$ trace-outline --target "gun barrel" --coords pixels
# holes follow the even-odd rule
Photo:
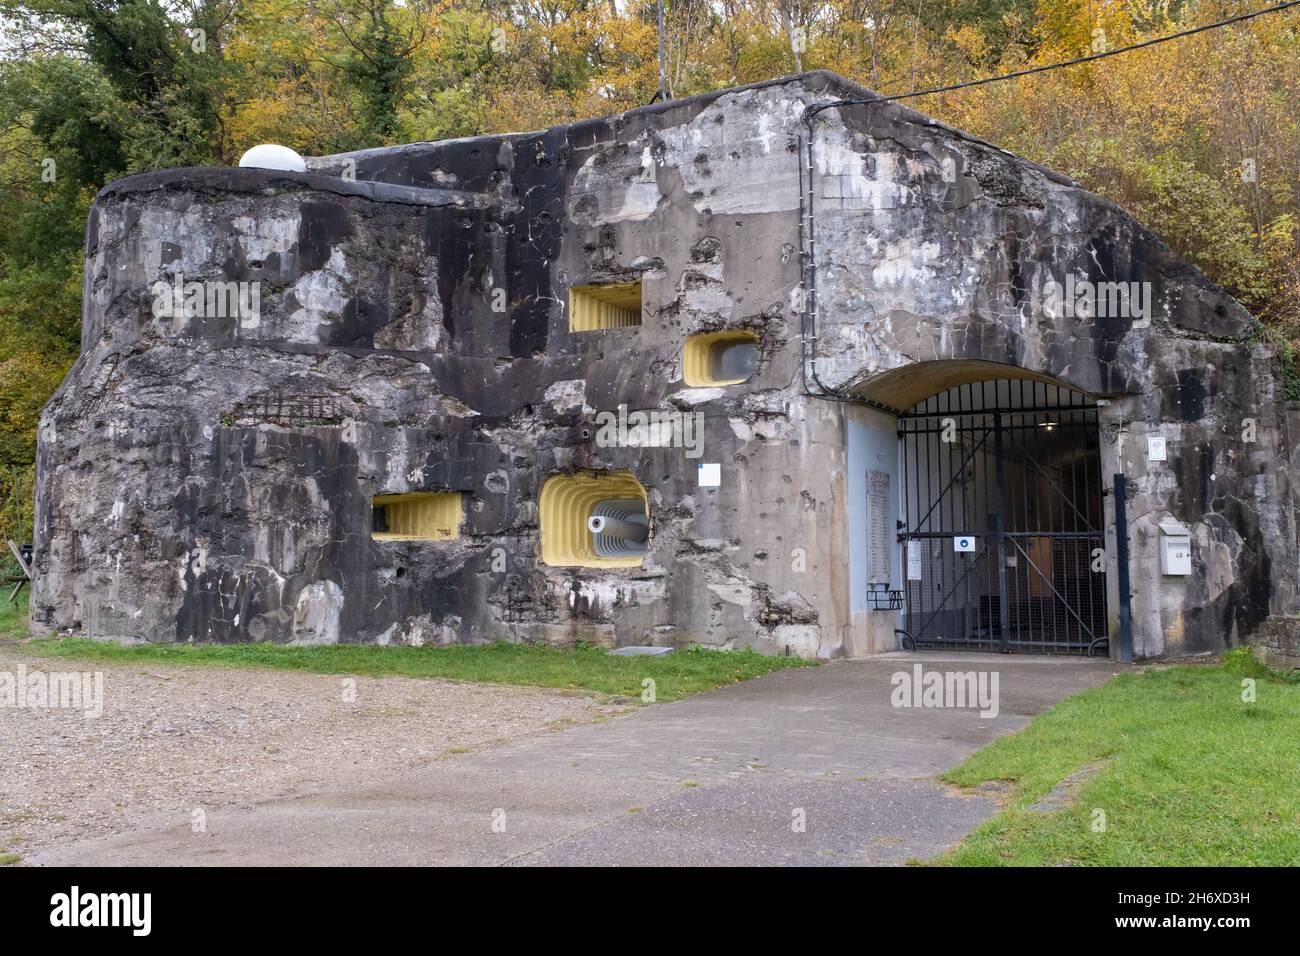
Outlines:
[[[618,539],[638,543],[646,542],[648,534],[648,525],[607,516],[593,515],[588,518],[587,525],[589,531],[593,534],[603,534]]]

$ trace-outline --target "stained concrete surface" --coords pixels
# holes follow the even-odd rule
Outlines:
[[[997,808],[991,798],[956,794],[931,779],[1001,734],[1012,732],[1065,696],[1104,682],[1122,669],[1111,661],[962,654],[899,654],[787,671],[613,720],[453,758],[369,786],[327,787],[249,806],[208,809],[206,832],[192,833],[189,818],[158,818],[133,831],[53,849],[23,861],[31,865],[348,865],[613,865],[895,864],[935,855],[955,843]],[[996,670],[1000,676],[1000,715],[981,719],[976,710],[899,709],[891,706],[892,675],[919,662],[928,670]]]
[[[169,169],[128,177],[103,189],[88,216],[81,356],[44,411],[38,431],[31,614],[38,627],[82,636],[149,641],[435,644],[500,640],[742,648],[831,660],[895,647],[895,618],[865,601],[865,534],[852,531],[867,495],[859,448],[898,491],[897,412],[952,387],[1003,378],[1055,382],[1098,400],[1094,478],[1126,477],[1134,653],[1140,658],[1211,654],[1248,640],[1272,615],[1296,613],[1296,526],[1282,385],[1250,314],[1114,204],[1057,175],[827,72],[813,72],[536,131],[415,144],[307,160],[312,173],[237,168]],[[584,567],[544,561],[540,541],[585,516],[539,508],[541,489],[553,476],[630,471],[644,491],[654,532],[640,567]],[[464,506],[459,538],[429,542],[373,538],[375,496],[455,491]],[[687,386],[684,355],[691,336],[740,331],[758,338],[758,367],[743,384]],[[569,289],[641,283],[640,325],[570,330]],[[607,439],[600,414],[696,415],[699,463],[661,433]],[[1192,572],[1179,584],[1159,573],[1160,522],[1170,517],[1191,530]],[[1072,278],[1095,290],[1145,289],[1143,315],[1106,293],[1068,316],[1050,291]],[[1117,626],[1120,548],[1111,533],[1086,546],[1104,551],[1111,629]],[[1165,462],[1135,452],[1147,434],[1166,440]],[[699,486],[700,463],[719,466],[719,485]],[[808,107],[846,97],[864,102],[808,114]],[[1115,497],[1106,495],[1102,528],[1115,525]]]

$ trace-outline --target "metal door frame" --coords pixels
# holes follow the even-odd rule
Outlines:
[[[904,550],[904,643],[965,649],[1083,653],[1107,642],[1104,516],[1097,407],[1087,396],[1056,384],[1030,380],[993,380],[953,387],[898,415],[902,517],[897,541]],[[970,536],[980,545],[968,558],[956,557],[955,539]],[[1068,459],[1068,467],[1053,464],[1049,456]],[[911,578],[918,563],[923,568],[919,581]]]

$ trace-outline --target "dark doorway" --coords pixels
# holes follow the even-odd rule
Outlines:
[[[899,533],[905,571],[904,644],[978,650],[1083,653],[1106,642],[1107,631],[1102,492],[1096,406],[1087,396],[1055,384],[1023,380],[999,380],[957,386],[928,399],[899,416],[903,526]]]

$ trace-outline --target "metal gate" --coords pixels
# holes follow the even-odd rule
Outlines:
[[[1081,653],[1107,642],[1102,492],[1096,406],[1084,395],[1053,384],[1013,379],[961,385],[931,398],[898,417],[903,495],[900,541],[905,569],[904,644],[987,650]]]

